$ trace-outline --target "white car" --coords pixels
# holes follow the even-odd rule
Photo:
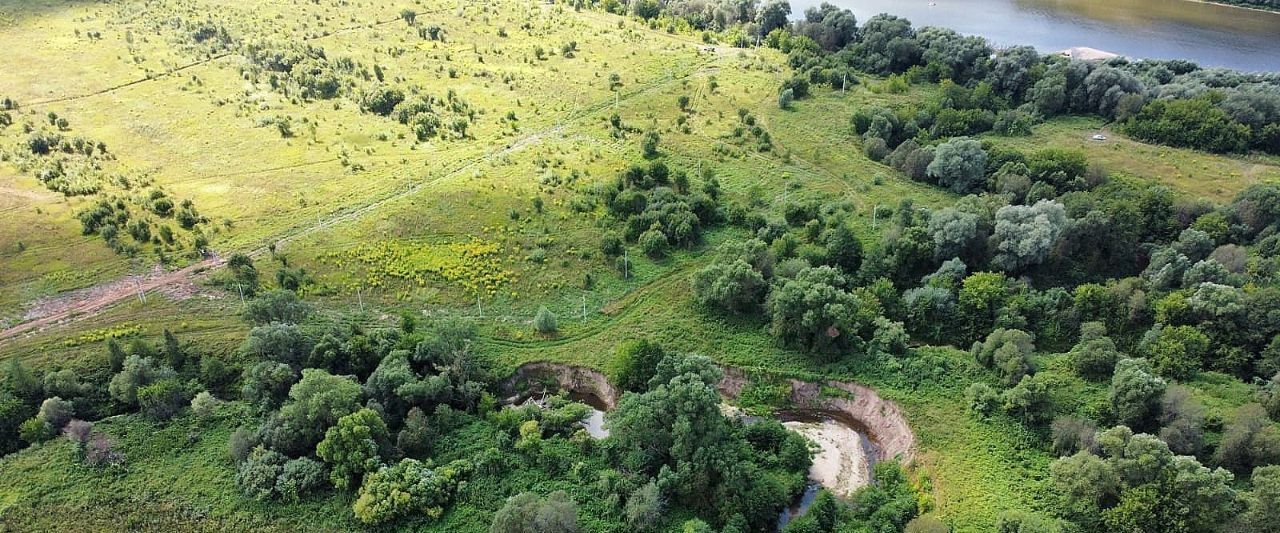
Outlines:
[[[1103,141],[1107,140],[1107,136],[1100,134],[1096,134],[1091,137],[1091,139],[1097,141]]]

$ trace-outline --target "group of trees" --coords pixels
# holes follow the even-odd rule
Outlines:
[[[979,37],[961,35],[949,29],[932,27],[915,29],[907,19],[885,14],[873,16],[859,25],[851,12],[826,4],[805,10],[804,18],[791,24],[784,22],[751,26],[766,36],[762,43],[786,52],[799,81],[838,88],[857,82],[856,71],[891,77],[887,87],[916,82],[941,82],[942,93],[932,101],[900,110],[904,135],[895,142],[878,135],[892,146],[909,137],[921,141],[993,131],[1003,134],[1027,134],[1034,122],[1063,113],[1096,114],[1120,122],[1125,132],[1146,141],[1218,152],[1241,152],[1254,149],[1280,154],[1280,78],[1273,74],[1247,74],[1221,69],[1203,69],[1188,61],[1130,60],[1118,58],[1100,62],[1072,60],[1055,55],[1042,55],[1029,46],[1016,46],[997,51]],[[775,3],[761,8],[761,13],[791,10]]]
[[[863,245],[847,223],[848,205],[810,203],[789,205],[784,220],[775,222],[749,217],[737,222],[756,229],[756,237],[747,241],[726,243],[716,251],[714,261],[693,275],[694,298],[705,307],[739,315],[762,315],[770,320],[772,333],[782,342],[809,352],[831,356],[849,351],[873,350],[899,355],[905,348],[903,325],[885,318],[883,299],[887,283],[863,288],[857,283],[863,264]]]
[[[683,169],[672,170],[662,161],[656,160],[646,164],[634,164],[622,172],[614,182],[599,192],[600,199],[612,216],[624,224],[621,233],[609,233],[602,242],[602,252],[623,262],[623,241],[638,243],[643,251],[651,257],[662,257],[673,247],[689,247],[700,242],[702,229],[720,221],[719,185],[714,176],[705,175],[697,188]],[[619,271],[626,267],[620,264]]]
[[[1268,489],[1237,490],[1231,479],[1267,478],[1264,469],[1280,463],[1280,329],[1280,208],[1280,186],[1252,185],[1225,206],[1174,196],[1170,190],[1109,181],[1076,152],[1049,150],[1026,155],[969,142],[954,148],[982,154],[956,158],[957,164],[923,165],[951,183],[971,178],[981,192],[934,211],[905,202],[893,209],[884,243],[865,253],[847,226],[852,213],[839,203],[792,202],[777,220],[728,208],[730,220],[756,230],[753,239],[723,244],[710,264],[693,275],[694,299],[711,311],[759,317],[784,344],[836,358],[893,358],[909,368],[908,334],[921,341],[972,345],[974,363],[990,375],[967,389],[968,404],[979,417],[1006,416],[1048,436],[1056,453],[1098,455],[1098,427],[1124,426],[1166,449],[1158,454],[1181,455],[1173,469],[1231,490],[1190,502],[1168,500],[1170,487],[1125,479],[1097,503],[1102,510],[1062,516],[1089,530],[1141,529],[1173,519],[1163,509],[1199,506],[1245,510]],[[1238,377],[1249,392],[1244,405],[1219,419],[1204,416],[1204,408],[1182,385],[1209,370]],[[1103,396],[1085,406],[1057,404],[1056,377],[1042,374],[1037,353],[1066,361],[1068,372]],[[1203,523],[1183,518],[1177,530],[1202,530]],[[1225,523],[1227,515],[1213,514],[1209,523]],[[1248,516],[1269,516],[1256,505]]]

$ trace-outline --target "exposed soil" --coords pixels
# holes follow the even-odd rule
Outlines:
[[[853,424],[855,429],[864,429],[866,435],[877,448],[877,460],[884,460],[896,458],[911,459],[914,450],[915,437],[900,409],[895,403],[883,399],[872,389],[852,382],[830,381],[819,383],[788,379],[791,390],[789,401],[796,409],[830,413],[839,417],[842,422]],[[718,386],[722,395],[736,399],[743,389],[752,379],[744,372],[736,368],[722,367],[725,376]],[[841,395],[823,396],[822,390],[823,385],[841,391]]]
[[[220,257],[213,256],[179,270],[166,271],[158,265],[146,274],[128,276],[106,283],[37,300],[24,315],[24,322],[0,332],[0,340],[12,338],[20,334],[41,329],[63,321],[92,315],[121,300],[154,291],[158,291],[177,298],[188,297],[199,291],[190,280],[193,274],[219,266],[224,262]]]
[[[867,458],[874,452],[864,448],[862,436],[852,427],[832,419],[817,421],[792,421],[784,422],[784,426],[801,434],[819,446],[819,451],[814,455],[809,477],[838,496],[847,497],[870,482],[871,463]]]

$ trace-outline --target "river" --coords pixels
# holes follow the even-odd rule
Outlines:
[[[889,13],[910,19],[914,26],[944,26],[965,34],[984,36],[994,46],[1031,45],[1044,52],[1053,52],[1074,47],[1089,47],[1133,58],[1188,59],[1206,67],[1217,66],[1247,71],[1280,71],[1280,14],[1186,0],[827,0],[832,4],[852,10],[860,24],[875,14]],[[794,17],[802,17],[805,8],[820,4],[822,0],[790,0]]]

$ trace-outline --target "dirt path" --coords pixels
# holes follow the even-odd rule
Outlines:
[[[168,272],[158,268],[144,275],[133,275],[108,283],[54,296],[37,304],[28,311],[25,317],[27,321],[0,332],[0,342],[13,338],[21,334],[65,321],[89,316],[121,300],[187,281],[193,274],[219,266],[224,262],[222,258],[213,256],[179,270]]]

